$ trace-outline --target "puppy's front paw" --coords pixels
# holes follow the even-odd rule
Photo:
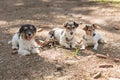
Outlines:
[[[18,50],[18,47],[16,46],[12,46],[13,51],[14,50]]]
[[[72,46],[71,44],[72,48],[76,48],[76,44],[72,44]]]
[[[38,48],[34,48],[32,51],[33,54],[36,53],[38,54],[40,52]]]
[[[108,41],[104,40],[104,44],[107,44],[107,42]]]
[[[85,46],[83,43],[82,48],[79,49],[84,50],[86,46]]]
[[[84,50],[86,48],[81,47],[83,48],[80,48],[80,50]]]
[[[70,45],[66,43],[60,43],[60,45],[66,48],[70,48]]]
[[[97,51],[97,48],[93,48],[93,50]]]
[[[18,50],[18,54],[22,54],[20,55],[25,56],[30,55],[30,52],[26,50]]]
[[[70,48],[70,45],[65,45],[65,48]]]

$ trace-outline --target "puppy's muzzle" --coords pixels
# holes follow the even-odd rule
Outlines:
[[[27,40],[31,40],[33,37],[33,33],[31,32],[27,32],[26,35]]]
[[[30,32],[29,31],[28,36],[31,36],[33,34]]]
[[[70,34],[73,35],[73,32],[71,30]]]

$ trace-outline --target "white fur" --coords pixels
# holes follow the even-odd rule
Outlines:
[[[22,39],[21,36],[19,38],[19,33],[16,33],[13,37],[11,43],[12,41],[12,49],[18,49],[18,54],[24,55],[28,55],[32,53],[39,53],[39,49],[37,44],[34,39],[30,40],[30,41]],[[18,46],[19,46],[19,47],[18,48]]]
[[[66,32],[66,30],[65,29],[55,28],[53,30],[56,31],[54,33],[56,39],[59,43],[62,46],[66,47],[66,48],[70,48],[70,44],[72,48],[75,48],[76,44],[75,42],[76,42],[75,37],[74,37],[74,32],[73,32],[73,35],[70,35],[70,33],[69,32]],[[72,40],[69,41],[66,41],[66,36],[68,39],[72,39]],[[62,33],[62,34],[61,34]],[[72,38],[73,38],[73,39]]]
[[[99,44],[98,41],[103,42],[101,43],[106,43],[106,42],[103,38],[103,36],[99,33],[95,31],[94,30],[95,36],[85,35],[87,34],[84,35],[85,39],[83,39],[82,46],[81,50],[82,49],[85,49],[86,46],[89,46],[94,45],[93,49],[96,50],[97,50]],[[88,41],[85,40],[86,38],[87,40]]]

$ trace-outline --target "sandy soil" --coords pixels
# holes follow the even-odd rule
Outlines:
[[[112,80],[113,78],[120,79],[120,34],[120,7],[115,7],[110,3],[105,3],[95,2],[84,0],[1,0],[0,3],[0,80],[95,80],[97,77],[97,80]],[[15,55],[11,54],[12,52],[11,46],[6,43],[12,38],[13,34],[17,32],[20,27],[20,25],[28,23],[31,24],[35,25],[38,29],[42,27],[43,31],[37,33],[37,37],[45,35],[51,29],[55,27],[62,27],[65,22],[70,20],[77,21],[77,22],[82,23],[77,30],[77,36],[79,40],[81,30],[84,26],[84,24],[88,24],[88,23],[92,24],[94,23],[99,25],[101,27],[97,30],[100,31],[102,35],[103,34],[108,42],[108,43],[99,47],[98,51],[93,51],[91,47],[90,47],[83,51],[67,50],[58,46],[53,48],[46,48],[43,50],[41,50],[41,53],[37,55],[23,56],[16,54]],[[75,55],[75,52],[77,52],[77,55]]]

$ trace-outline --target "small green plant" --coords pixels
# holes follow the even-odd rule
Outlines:
[[[76,47],[75,52],[72,53],[73,56],[77,56],[77,55],[79,52],[79,48],[77,48]]]

